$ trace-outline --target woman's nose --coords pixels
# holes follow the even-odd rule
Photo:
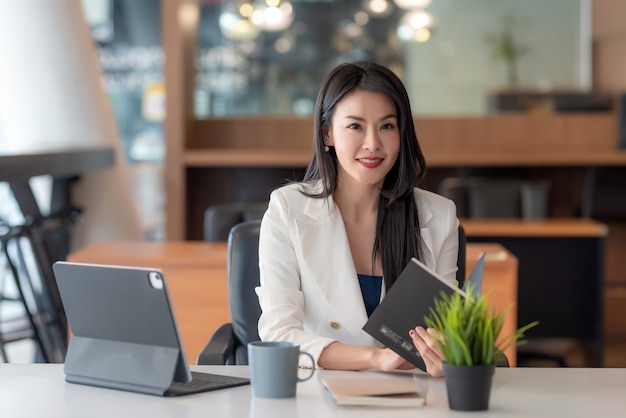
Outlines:
[[[380,140],[376,130],[369,130],[366,134],[364,139],[363,148],[372,151],[378,150],[380,147]]]

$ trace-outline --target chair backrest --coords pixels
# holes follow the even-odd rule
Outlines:
[[[233,333],[237,342],[235,350],[235,364],[248,364],[247,355],[247,343],[259,340],[258,329],[258,322],[261,312],[258,297],[255,292],[255,288],[259,286],[260,280],[258,251],[259,245],[260,220],[253,220],[237,224],[230,231],[228,238],[228,257],[227,261],[228,273],[229,307],[232,321]]]
[[[498,179],[478,177],[454,177],[445,179],[440,183],[439,190],[440,194],[449,198],[455,202],[458,216],[462,218],[513,218],[536,219],[548,217],[548,209],[549,182],[541,180],[503,179]]]
[[[459,288],[462,288],[464,284],[466,275],[466,236],[465,231],[462,225],[459,225],[458,232],[458,239],[459,243],[458,247],[457,266],[458,268],[456,276]]]
[[[240,223],[248,221],[261,219],[267,208],[268,202],[253,202],[251,203],[230,203],[213,205],[207,208],[204,214],[204,240],[209,242],[222,241],[227,241],[231,228]]]

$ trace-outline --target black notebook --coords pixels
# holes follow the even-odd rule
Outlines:
[[[370,335],[414,365],[424,371],[426,367],[424,362],[409,336],[409,331],[417,326],[422,326],[426,327],[424,318],[430,314],[430,309],[434,304],[434,299],[440,296],[442,291],[449,295],[459,291],[464,297],[464,292],[456,287],[445,281],[435,272],[431,270],[414,257],[407,265],[381,302],[369,318],[363,328]],[[482,282],[482,276],[485,254],[483,254],[470,274],[471,282]]]
[[[52,266],[72,334],[64,366],[67,382],[163,396],[177,396],[249,384],[249,379],[190,371],[170,302],[164,275],[159,269],[58,262]]]

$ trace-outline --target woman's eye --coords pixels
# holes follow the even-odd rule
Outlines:
[[[394,125],[390,123],[386,123],[381,126],[381,130],[384,130],[393,129]]]
[[[360,125],[356,123],[355,123],[348,125],[348,128],[351,129],[359,129],[360,127]]]

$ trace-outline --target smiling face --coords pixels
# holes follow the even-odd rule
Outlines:
[[[400,147],[400,135],[395,105],[385,94],[363,90],[356,90],[339,101],[334,110],[329,128],[324,133],[326,144],[334,147],[339,165],[339,183],[355,183],[365,185],[374,185],[381,187],[384,179],[395,163],[397,159]]]

